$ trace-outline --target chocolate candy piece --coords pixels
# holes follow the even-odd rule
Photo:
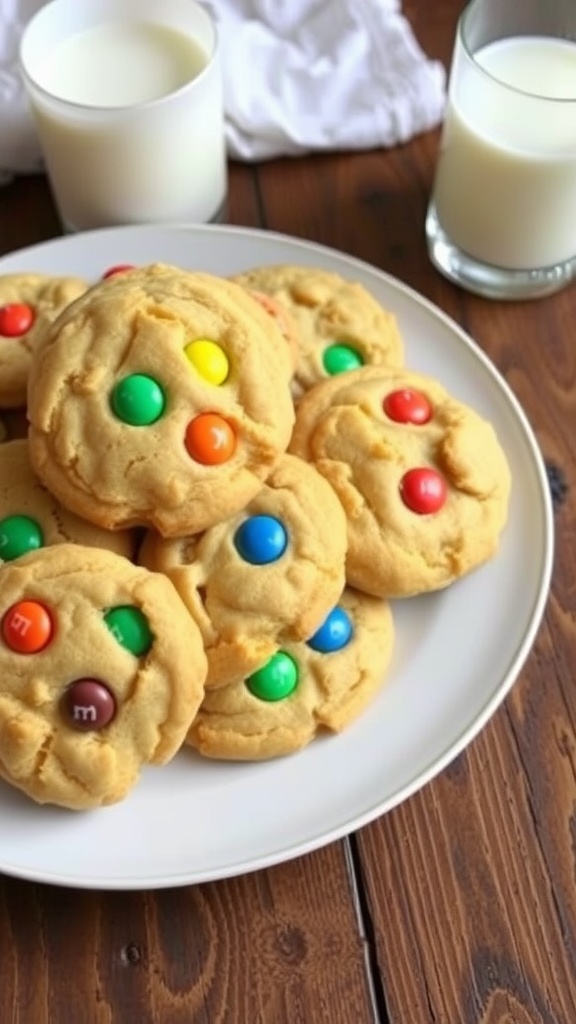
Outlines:
[[[0,307],[0,335],[7,337],[20,337],[27,333],[33,325],[35,318],[35,313],[31,306],[25,303],[10,303]]]
[[[404,504],[415,513],[424,515],[434,513],[440,510],[446,500],[447,490],[446,480],[434,469],[429,467],[418,467],[407,471],[402,478],[400,485],[400,492]]]
[[[132,374],[120,380],[115,387],[111,396],[111,405],[114,413],[121,421],[134,426],[144,426],[152,424],[161,417],[164,411],[166,399],[161,386],[152,378],[143,374]]]
[[[11,515],[0,521],[0,559],[4,561],[10,561],[30,551],[35,550],[43,546],[43,536],[41,527],[36,520],[24,515]]]
[[[211,412],[203,412],[190,421],[186,430],[185,441],[186,448],[191,458],[202,465],[219,465],[231,460],[236,447],[236,435],[231,425],[219,414]]]
[[[426,424],[430,420],[432,413],[432,407],[427,397],[420,391],[410,388],[402,388],[391,392],[386,396],[383,402],[383,410],[390,419],[399,423],[410,423],[416,425]]]
[[[127,264],[117,264],[110,267],[102,273],[102,280],[106,280],[119,274],[126,272],[130,270],[135,269],[135,265],[126,263]]]
[[[85,678],[77,680],[70,684],[64,695],[63,708],[66,718],[71,726],[82,731],[97,731],[103,728],[111,722],[115,716],[116,710],[116,702],[110,690],[101,682],[95,679]]]
[[[324,368],[329,375],[333,376],[356,369],[363,365],[364,361],[361,355],[352,347],[343,343],[335,343],[325,349],[322,360]]]
[[[336,606],[328,615],[320,627],[307,642],[308,646],[320,653],[328,654],[342,649],[349,643],[353,635],[353,626],[348,614],[341,606]]]
[[[203,380],[216,386],[222,385],[229,376],[229,361],[222,347],[212,340],[205,338],[197,338],[186,346],[184,352],[191,365]]]
[[[118,606],[108,609],[104,616],[105,623],[120,644],[136,656],[144,655],[150,650],[153,640],[153,636],[146,618],[139,608],[132,606]]]
[[[278,560],[285,552],[287,545],[287,533],[283,525],[277,518],[267,515],[255,515],[248,518],[237,530],[234,539],[236,549],[244,561],[256,565],[268,564]]]
[[[35,654],[44,649],[51,641],[54,627],[51,615],[47,608],[40,602],[33,600],[21,600],[12,605],[6,612],[2,620],[2,636],[7,646],[15,652],[23,654]]]
[[[296,662],[290,655],[283,651],[277,651],[263,667],[246,679],[246,686],[255,697],[265,701],[277,701],[287,698],[295,689],[298,682],[299,672]]]

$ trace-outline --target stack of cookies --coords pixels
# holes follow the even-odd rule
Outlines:
[[[164,765],[184,747],[216,759],[263,759],[296,752],[325,730],[340,731],[366,707],[385,678],[392,657],[394,634],[392,602],[448,586],[495,554],[507,514],[511,474],[493,427],[435,382],[403,367],[403,344],[395,319],[361,286],[324,270],[299,267],[258,267],[233,279],[158,264],[113,268],[94,284],[45,280],[36,274],[0,279],[0,410],[26,402],[27,435],[0,445],[0,776],[35,800],[82,810],[125,799],[146,764]],[[8,381],[10,347],[24,385]],[[59,296],[48,312],[46,295]]]

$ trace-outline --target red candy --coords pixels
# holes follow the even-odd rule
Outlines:
[[[84,731],[96,731],[105,727],[114,718],[116,711],[116,702],[110,690],[98,680],[89,678],[82,678],[71,683],[64,694],[63,703],[63,710],[69,722],[74,728]]]
[[[109,267],[102,275],[102,279],[104,280],[135,268],[133,264],[119,264]]]
[[[432,414],[432,408],[426,396],[415,390],[408,388],[404,388],[388,393],[383,402],[383,409],[387,416],[395,422],[422,425],[429,421]]]
[[[434,469],[427,467],[420,467],[406,471],[400,483],[400,494],[405,505],[413,512],[424,515],[434,513],[440,510],[446,500],[447,486],[445,479]]]
[[[35,317],[34,310],[28,305],[24,303],[10,303],[0,307],[0,335],[7,337],[19,337],[23,335],[30,329],[34,322]]]

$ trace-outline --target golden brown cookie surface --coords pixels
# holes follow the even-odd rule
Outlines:
[[[347,583],[382,597],[408,596],[444,587],[494,555],[507,517],[511,480],[507,460],[492,426],[469,407],[449,395],[439,382],[407,370],[387,371],[366,366],[360,370],[318,385],[300,400],[291,446],[292,452],[312,462],[334,487],[345,509],[348,523]]]
[[[403,344],[394,315],[383,308],[361,284],[342,278],[339,274],[319,268],[287,265],[257,267],[234,277],[244,287],[269,295],[295,324],[295,339],[297,350],[294,378],[298,388],[303,392],[325,378],[364,365],[400,366],[403,361]]]
[[[0,567],[0,776],[38,802],[83,810],[122,800],[136,783],[143,764],[165,764],[178,750],[201,701],[207,664],[198,632],[170,582],[112,552],[75,545],[61,545],[37,551]]]
[[[26,400],[27,384],[31,363],[39,342],[47,328],[70,303],[87,290],[88,284],[84,280],[72,276],[58,277],[37,273],[17,273],[0,276],[0,407],[11,408],[25,405]]]
[[[363,711],[384,681],[393,649],[394,629],[391,611],[388,603],[347,588],[316,634],[306,643],[284,644],[262,669],[249,678],[207,693],[188,736],[188,743],[207,757],[244,760],[265,759],[295,752],[309,743],[320,730],[340,731]]]
[[[284,455],[262,488],[241,512],[195,537],[169,540],[149,532],[140,553],[140,559],[153,570],[165,572],[172,580],[202,632],[208,659],[207,688],[222,686],[262,665],[283,641],[304,639],[312,634],[341,594],[345,582],[346,522],[343,509],[331,486],[314,467],[291,455]]]
[[[32,550],[61,543],[77,543],[85,545],[106,548],[131,559],[135,552],[135,541],[133,531],[121,530],[112,532],[100,528],[68,511],[42,484],[30,466],[27,441],[23,439],[6,441],[0,448],[0,562],[11,561]]]
[[[298,329],[292,317],[285,306],[270,295],[254,289],[249,289],[250,294],[257,300],[264,309],[276,322],[278,327],[288,346],[289,357],[293,372],[297,364],[299,354]]]
[[[290,364],[286,344],[273,320],[240,286],[213,276],[157,265],[130,270],[97,284],[57,323],[34,366],[28,389],[31,460],[42,481],[72,510],[106,528],[145,524],[170,537],[198,532],[242,508],[257,491],[287,447],[294,417],[289,384]]]

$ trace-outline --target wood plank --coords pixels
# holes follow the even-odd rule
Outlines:
[[[574,811],[576,800],[574,728],[576,709],[572,667],[576,659],[575,529],[576,495],[568,483],[573,476],[575,449],[571,425],[576,423],[576,362],[570,326],[574,295],[569,292],[537,303],[490,304],[471,296],[463,298],[462,321],[503,372],[532,420],[546,459],[556,468],[556,545],[559,552],[545,621],[530,659],[504,706],[468,751],[424,791],[361,833],[358,842],[387,990],[391,1022],[407,1019],[485,1024],[508,1019],[518,1023],[572,1021],[576,1004],[576,897],[574,893]]]
[[[228,168],[228,199],[225,223],[257,227],[262,225],[262,215],[260,205],[257,170],[253,166],[235,161],[231,161]]]
[[[47,181],[43,175],[25,175],[17,178],[10,184],[0,188],[0,255],[55,237],[62,233]]]
[[[0,879],[0,1004],[3,1024],[124,1024],[135,1020],[140,1024],[261,1024],[344,1024],[375,1021],[365,967],[365,950],[355,911],[355,901],[343,844],[335,844],[317,853],[267,870],[216,883],[178,889],[144,893],[84,892],[31,884],[6,878]]]
[[[576,897],[574,893],[574,809],[576,798],[574,735],[566,727],[563,686],[540,687],[542,664],[551,661],[554,631],[546,624],[526,672],[501,711],[466,752],[430,786],[358,835],[360,852],[386,985],[391,1022],[413,1019],[420,1021],[489,1024],[503,1020],[525,1024],[572,1021],[576,1004]],[[576,654],[576,636],[567,637]]]

